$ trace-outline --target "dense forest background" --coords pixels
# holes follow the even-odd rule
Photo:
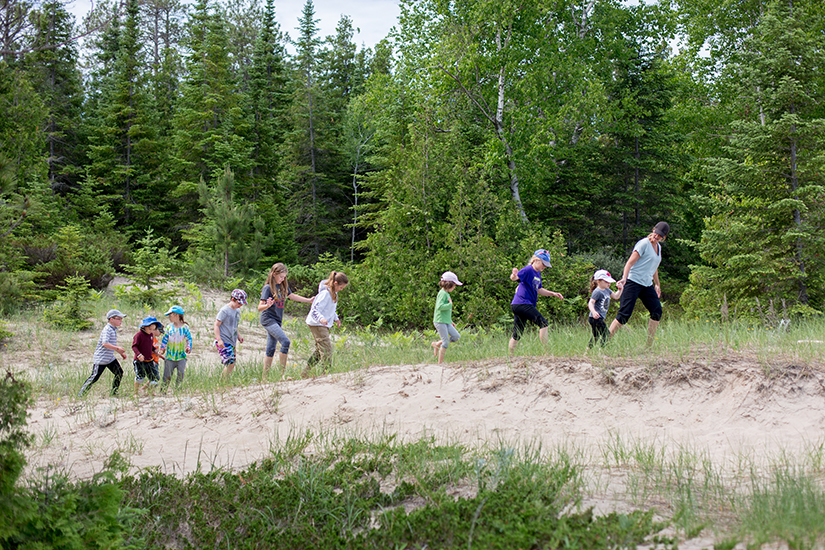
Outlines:
[[[117,271],[151,280],[165,275],[218,286],[243,286],[255,297],[272,262],[285,261],[296,284],[337,268],[353,280],[341,309],[364,325],[428,326],[439,273],[453,269],[465,284],[455,296],[457,318],[484,327],[506,319],[513,290],[509,269],[525,265],[535,247],[550,248],[555,263],[545,274],[545,287],[565,293],[566,301],[541,300],[545,313],[563,321],[586,315],[587,281],[596,266],[619,274],[634,243],[661,219],[672,224],[661,268],[667,310],[699,316],[744,315],[770,303],[790,314],[812,315],[825,310],[823,173],[825,156],[825,8],[820,1],[684,0],[632,5],[610,0],[403,0],[396,28],[372,48],[357,47],[351,18],[341,17],[334,36],[320,37],[312,0],[287,35],[276,22],[274,1],[242,0],[132,0],[99,2],[83,22],[76,22],[63,1],[0,0],[0,307],[5,313],[28,303],[53,300],[71,282],[102,289]]]

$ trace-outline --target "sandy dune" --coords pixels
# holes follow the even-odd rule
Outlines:
[[[809,366],[773,365],[768,377],[763,366],[738,357],[709,364],[698,360],[679,364],[663,363],[653,368],[599,364],[584,360],[516,358],[510,364],[497,362],[379,367],[340,375],[259,385],[205,397],[148,397],[90,401],[80,410],[43,400],[32,409],[29,425],[41,441],[52,440],[30,452],[31,467],[53,463],[69,468],[74,476],[86,477],[99,470],[110,453],[118,448],[138,469],[158,465],[163,471],[181,473],[214,466],[240,468],[267,455],[270,446],[305,431],[361,436],[390,432],[412,440],[426,434],[472,446],[505,442],[540,443],[544,449],[569,444],[592,451],[618,435],[623,438],[657,442],[668,447],[686,446],[705,453],[718,464],[742,455],[770,456],[783,451],[800,452],[825,437],[825,373]]]

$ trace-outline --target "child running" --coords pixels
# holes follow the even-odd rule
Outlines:
[[[513,268],[510,279],[519,282],[517,289],[511,304],[511,309],[514,315],[514,326],[512,336],[509,342],[509,353],[513,354],[526,326],[528,321],[538,326],[541,343],[547,345],[548,323],[536,307],[538,295],[564,299],[562,294],[542,288],[542,271],[546,268],[551,266],[549,252],[543,248],[534,252],[529,264],[520,270]]]
[[[306,323],[313,335],[316,349],[313,355],[309,358],[307,366],[302,374],[307,375],[312,367],[318,362],[327,363],[331,361],[333,349],[329,331],[334,322],[340,328],[341,322],[337,314],[338,293],[348,286],[348,278],[344,273],[332,271],[328,279],[318,287],[322,290],[314,299],[308,315],[306,319]]]
[[[590,281],[590,287],[591,295],[588,303],[589,313],[588,321],[591,326],[593,335],[591,339],[588,347],[592,348],[594,343],[599,342],[602,346],[606,343],[608,334],[608,329],[605,321],[611,298],[615,300],[620,298],[622,293],[622,284],[618,284],[618,291],[612,292],[609,286],[615,282],[608,271],[602,269],[595,272]]]
[[[227,376],[231,374],[234,368],[236,360],[235,346],[236,342],[243,343],[244,339],[240,336],[238,329],[240,318],[240,308],[247,303],[247,293],[239,288],[232,291],[230,301],[219,310],[214,326],[215,343],[224,366],[222,375]]]
[[[192,350],[193,339],[190,330],[184,318],[184,309],[178,305],[174,305],[164,314],[170,318],[170,325],[168,326],[161,342],[161,353],[165,355],[164,363],[163,386],[164,391],[168,386],[173,372],[177,370],[176,381],[176,388],[180,388],[185,374],[188,353]]]
[[[142,385],[148,381],[151,384],[157,384],[157,377],[153,368],[154,338],[155,325],[159,323],[155,317],[149,316],[142,320],[138,331],[133,338],[132,347],[134,358],[133,362],[135,375],[135,394],[137,395]]]
[[[293,293],[287,280],[288,269],[283,263],[276,263],[272,267],[262,290],[259,304],[257,309],[261,313],[260,322],[267,332],[267,338],[262,379],[265,380],[272,363],[278,345],[280,344],[279,361],[283,375],[285,374],[289,349],[291,342],[281,327],[285,302],[287,298],[299,302],[311,304],[314,300]]]
[[[126,360],[126,353],[124,348],[117,345],[117,330],[122,324],[125,314],[116,309],[110,309],[107,314],[107,322],[100,334],[93,357],[93,368],[91,374],[81,387],[78,397],[82,396],[100,377],[105,369],[110,370],[114,376],[111,392],[112,396],[117,395],[123,374],[123,369],[114,356],[114,352],[120,354],[122,359]]]
[[[440,284],[440,289],[438,293],[435,305],[433,322],[436,330],[441,339],[432,343],[434,356],[438,359],[438,365],[443,363],[446,350],[450,342],[456,342],[460,339],[460,335],[456,329],[451,317],[453,305],[450,294],[457,286],[464,285],[458,279],[456,274],[451,271],[447,271],[441,275]]]

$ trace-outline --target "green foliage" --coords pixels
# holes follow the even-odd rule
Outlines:
[[[23,246],[28,261],[38,275],[46,297],[54,294],[53,290],[70,276],[81,276],[88,280],[94,289],[103,289],[113,277],[113,258],[123,253],[118,247],[117,240],[111,240],[98,233],[92,232],[76,223],[69,223],[59,229],[55,235],[28,240]]]
[[[179,264],[174,255],[174,250],[170,250],[168,238],[160,236],[155,236],[152,229],[148,229],[143,237],[136,244],[136,249],[132,256],[132,264],[123,266],[124,271],[132,275],[134,284],[118,286],[115,290],[116,296],[133,304],[156,307],[171,300],[175,295],[175,290],[159,287],[164,277],[177,271]]]
[[[825,158],[822,154],[825,111],[815,95],[825,82],[819,67],[823,60],[823,39],[811,7],[771,4],[732,57],[726,76],[734,83],[738,94],[732,104],[740,110],[728,127],[728,138],[717,155],[706,160],[706,198],[700,199],[709,211],[698,249],[705,264],[693,268],[687,300],[694,311],[707,312],[714,304],[713,295],[726,295],[730,303],[756,299],[802,305],[821,311],[825,305],[825,234],[822,229],[822,202],[825,197]]]
[[[44,322],[56,328],[73,331],[85,330],[93,326],[93,322],[89,320],[92,312],[90,301],[93,297],[93,292],[88,282],[84,277],[76,276],[66,277],[66,285],[57,285],[58,297],[54,304],[45,309],[43,315]]]
[[[227,166],[216,180],[215,187],[211,188],[202,180],[198,188],[203,209],[204,219],[187,232],[185,238],[194,244],[188,252],[191,266],[195,268],[194,272],[199,278],[216,276],[226,278],[233,274],[244,276],[254,269],[260,268],[264,249],[273,238],[267,229],[262,219],[258,216],[254,205],[244,204],[236,197],[234,172]],[[205,272],[198,268],[206,268],[204,260],[213,262],[219,260],[219,267],[215,266]]]
[[[25,465],[24,450],[30,445],[31,437],[26,431],[27,406],[30,400],[30,389],[21,381],[17,380],[8,369],[0,385],[0,542],[6,541],[16,533],[18,524],[30,517],[32,504],[17,491],[17,481]]]
[[[35,277],[34,273],[27,271],[16,271],[12,272],[0,271],[0,313],[7,315],[15,311],[19,310],[26,300],[31,298],[35,290],[36,286],[33,281]]]
[[[270,548],[391,548],[406,547],[461,548],[506,548],[559,547],[565,542],[571,548],[634,548],[665,527],[652,519],[652,511],[594,517],[591,511],[568,513],[563,510],[574,502],[579,470],[563,458],[544,460],[536,456],[519,457],[509,448],[474,457],[459,447],[438,445],[429,439],[400,445],[392,436],[371,442],[348,439],[335,442],[317,453],[306,448],[312,438],[295,438],[261,462],[238,474],[224,471],[192,474],[183,480],[151,469],[124,481],[131,505],[147,509],[146,541],[149,549],[183,545],[190,547],[222,547],[231,533],[233,547],[241,549],[264,545]],[[456,486],[471,487],[460,497],[453,496]]]
[[[67,475],[50,467],[38,471],[22,486],[17,482],[25,465],[23,450],[31,443],[31,436],[25,432],[28,405],[30,400],[29,388],[8,371],[0,386],[0,544],[4,548],[59,548],[83,550],[87,549],[136,548],[142,547],[139,533],[127,538],[127,532],[137,527],[138,510],[122,506],[124,494],[114,476],[112,463],[90,480],[74,483],[69,481]]]

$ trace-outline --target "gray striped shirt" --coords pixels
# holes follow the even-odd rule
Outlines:
[[[108,321],[101,332],[94,354],[93,361],[95,365],[105,365],[111,363],[115,358],[113,350],[103,347],[103,344],[108,343],[115,346],[117,345],[117,335],[116,328],[111,324]]]

